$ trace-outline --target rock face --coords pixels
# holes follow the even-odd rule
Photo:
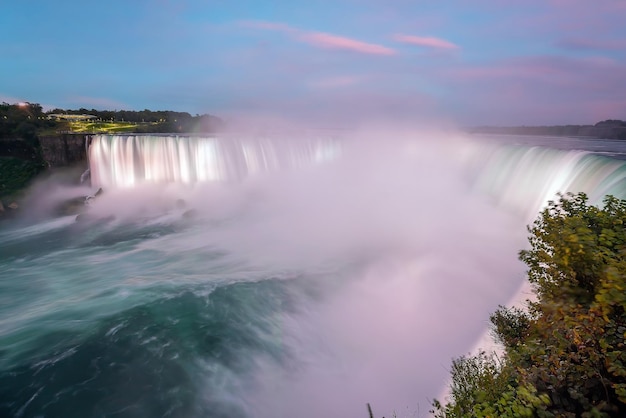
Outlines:
[[[4,199],[4,213],[14,210],[8,206],[9,200],[18,199],[20,194],[36,176],[44,172],[46,168],[53,169],[67,167],[80,171],[78,175],[86,170],[88,166],[88,160],[86,146],[90,138],[89,134],[58,133],[51,135],[43,135],[36,138],[27,139],[14,137],[0,137],[0,198]]]
[[[39,137],[40,144],[43,158],[47,165],[52,168],[63,167],[84,163],[86,168],[87,162],[86,145],[91,135],[85,134],[61,133],[63,134],[44,136]]]

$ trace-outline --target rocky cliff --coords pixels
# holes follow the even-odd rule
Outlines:
[[[63,167],[77,165],[83,165],[87,168],[87,159],[86,146],[90,136],[89,134],[62,133],[57,135],[40,136],[39,139],[42,157],[47,166],[51,168]]]
[[[44,135],[29,139],[10,137],[0,138],[0,204],[5,198],[4,207],[13,202],[28,185],[32,183],[33,179],[47,170],[65,167],[73,167],[80,172],[85,171],[88,165],[86,145],[90,135],[84,134],[61,133],[50,135]]]

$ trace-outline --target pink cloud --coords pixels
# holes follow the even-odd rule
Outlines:
[[[300,39],[312,45],[324,48],[353,51],[368,54],[381,55],[395,55],[395,50],[379,45],[360,41],[353,39],[320,32],[311,32],[309,33],[305,33],[300,36]]]
[[[241,23],[245,26],[258,29],[277,31],[287,34],[294,39],[308,44],[320,48],[349,51],[373,55],[393,55],[396,53],[393,49],[380,45],[366,42],[350,38],[322,32],[312,32],[300,30],[286,24],[280,23],[261,21],[247,21]]]
[[[421,37],[409,35],[396,34],[393,37],[394,40],[398,42],[410,44],[420,46],[439,49],[458,49],[459,46],[446,40],[434,37]]]

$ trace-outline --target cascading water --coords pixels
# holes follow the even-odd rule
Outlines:
[[[426,416],[430,402],[445,386],[451,359],[468,352],[484,331],[489,313],[515,296],[524,280],[524,267],[517,259],[517,251],[525,246],[525,226],[557,191],[587,192],[597,203],[606,192],[625,198],[626,163],[581,151],[455,139],[382,134],[338,140],[326,138],[123,136],[95,135],[89,149],[93,189],[81,188],[74,192],[88,194],[101,187],[105,190],[85,208],[92,216],[76,223],[75,216],[53,217],[26,226],[19,221],[4,224],[0,233],[0,416],[114,416],[269,417],[368,416],[364,405],[369,402],[377,415]],[[67,198],[69,191],[51,187],[39,187]]]
[[[493,198],[500,204],[512,210],[522,211],[531,218],[537,215],[538,211],[550,200],[555,198],[557,193],[573,193],[584,192],[588,194],[592,203],[599,204],[604,196],[608,194],[621,197],[626,196],[626,166],[623,161],[608,158],[583,150],[575,150],[565,151],[536,146],[522,146],[516,145],[503,147],[483,146],[478,149],[472,164],[483,169],[473,170],[476,174],[475,187]]]
[[[277,137],[204,137],[133,135],[96,135],[92,138],[88,151],[91,169],[92,184],[97,187],[128,187],[147,182],[173,182],[186,184],[209,181],[235,181],[260,173],[296,167],[332,159],[336,157],[338,152],[337,142],[331,138],[300,138],[293,140]]]
[[[505,149],[495,150],[495,155],[491,156],[495,164],[486,164],[487,169],[478,177],[477,187],[482,188],[501,203],[512,208],[529,209],[534,212],[527,215],[533,216],[535,211],[546,203],[547,199],[554,197],[556,192],[569,190],[567,186],[575,178],[574,173],[578,165],[585,156],[586,152],[575,152],[563,153],[552,150],[533,147],[529,149]]]

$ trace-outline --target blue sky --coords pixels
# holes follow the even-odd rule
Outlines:
[[[591,123],[610,118],[626,119],[626,0],[423,1],[397,0],[274,1],[170,0],[96,1],[60,0],[55,2],[7,1],[0,3],[0,101],[34,101],[48,107],[74,108],[175,110],[220,115],[263,115],[308,120],[319,124],[372,119],[436,120],[461,125],[525,125]]]

